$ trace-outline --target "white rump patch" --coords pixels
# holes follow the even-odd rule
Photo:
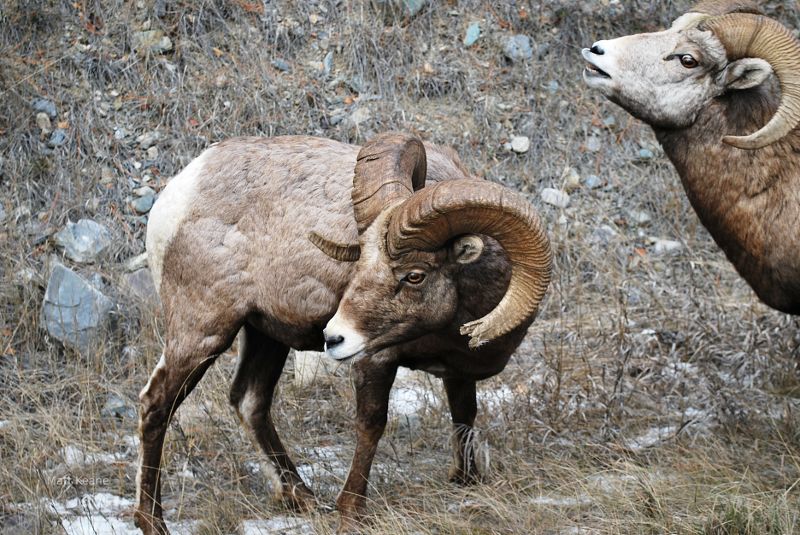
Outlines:
[[[149,213],[146,240],[147,257],[157,292],[160,290],[163,261],[166,250],[192,206],[197,193],[197,182],[203,171],[205,162],[213,148],[209,148],[202,153],[177,175],[171,179],[161,193]]]

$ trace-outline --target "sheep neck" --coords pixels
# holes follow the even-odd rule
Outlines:
[[[739,150],[721,142],[723,135],[745,135],[757,130],[768,121],[777,108],[779,92],[774,81],[756,89],[724,95],[712,101],[690,127],[682,129],[654,129],[656,136],[678,172],[691,204],[704,225],[738,271],[765,303],[776,309],[800,315],[800,133],[797,129],[780,142],[756,151]]]

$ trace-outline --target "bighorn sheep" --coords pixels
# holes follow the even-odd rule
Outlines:
[[[355,524],[364,511],[367,480],[378,441],[386,423],[389,393],[398,366],[425,370],[443,379],[455,430],[453,479],[468,483],[479,475],[467,440],[477,412],[475,383],[502,370],[533,320],[549,282],[551,259],[549,242],[536,213],[524,198],[501,186],[471,177],[452,150],[422,143],[410,135],[386,134],[361,147],[311,137],[239,138],[212,145],[169,182],[151,212],[146,244],[154,278],[162,299],[166,322],[165,351],[140,396],[141,457],[137,485],[136,524],[146,533],[166,533],[161,504],[159,473],[162,446],[170,417],[219,354],[240,334],[238,363],[229,400],[279,473],[281,496],[292,506],[305,508],[314,500],[276,433],[270,415],[273,394],[290,348],[320,350],[325,342],[329,355],[337,359],[351,358],[357,401],[357,445],[349,475],[337,502],[344,530]]]
[[[768,306],[790,314],[800,314],[800,132],[800,43],[785,26],[760,14],[757,4],[748,1],[712,0],[697,3],[691,11],[678,18],[669,30],[596,42],[591,49],[583,49],[585,82],[653,128],[661,145],[676,168],[691,203],[706,228],[742,276]]]

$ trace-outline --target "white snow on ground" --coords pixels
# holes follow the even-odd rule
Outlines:
[[[562,507],[571,507],[589,504],[593,502],[588,496],[583,495],[575,497],[548,495],[541,495],[531,499],[531,503],[535,505]]]
[[[646,433],[627,441],[627,447],[632,450],[636,451],[656,445],[663,441],[673,437],[679,428],[673,425],[674,426],[668,426],[653,428],[649,429]]]
[[[110,464],[127,458],[127,455],[122,453],[88,453],[78,446],[68,445],[60,450],[60,454],[68,466],[91,464]]]
[[[316,533],[310,523],[304,519],[282,515],[278,515],[266,520],[246,520],[241,523],[240,528],[241,535],[313,535]]]

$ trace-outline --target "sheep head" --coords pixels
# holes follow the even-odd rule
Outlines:
[[[390,135],[395,150],[386,150],[388,136],[382,136],[363,147],[359,156],[354,184],[354,207],[362,191],[395,190],[394,194],[386,195],[382,210],[355,211],[357,222],[360,213],[369,213],[370,222],[363,230],[359,221],[359,245],[337,244],[317,235],[310,238],[321,249],[338,260],[352,260],[358,257],[355,273],[343,296],[336,314],[326,326],[326,348],[330,357],[342,359],[376,351],[444,328],[453,323],[459,306],[458,280],[467,265],[477,262],[484,252],[484,236],[491,236],[504,248],[513,269],[505,296],[489,314],[461,326],[461,334],[470,336],[469,345],[473,348],[508,333],[534,317],[549,283],[552,260],[549,241],[534,210],[524,198],[497,184],[469,178],[443,181],[423,188],[423,181],[415,182],[416,173],[425,157],[421,143],[409,143],[407,138]],[[382,147],[381,155],[388,163],[382,166],[377,158],[370,162],[379,180],[371,188],[365,190],[359,185],[366,178],[358,177],[363,154],[376,154],[374,145]]]
[[[587,64],[584,74],[585,82],[644,122],[660,128],[681,128],[690,126],[710,100],[729,92],[755,88],[774,73],[781,85],[781,103],[771,120],[758,131],[746,136],[725,136],[721,141],[742,149],[755,149],[767,146],[783,138],[800,123],[800,44],[789,30],[776,21],[763,16],[754,2],[736,0],[709,0],[699,3],[688,13],[678,18],[667,31],[634,35],[594,43],[591,49],[584,49],[582,54]]]

